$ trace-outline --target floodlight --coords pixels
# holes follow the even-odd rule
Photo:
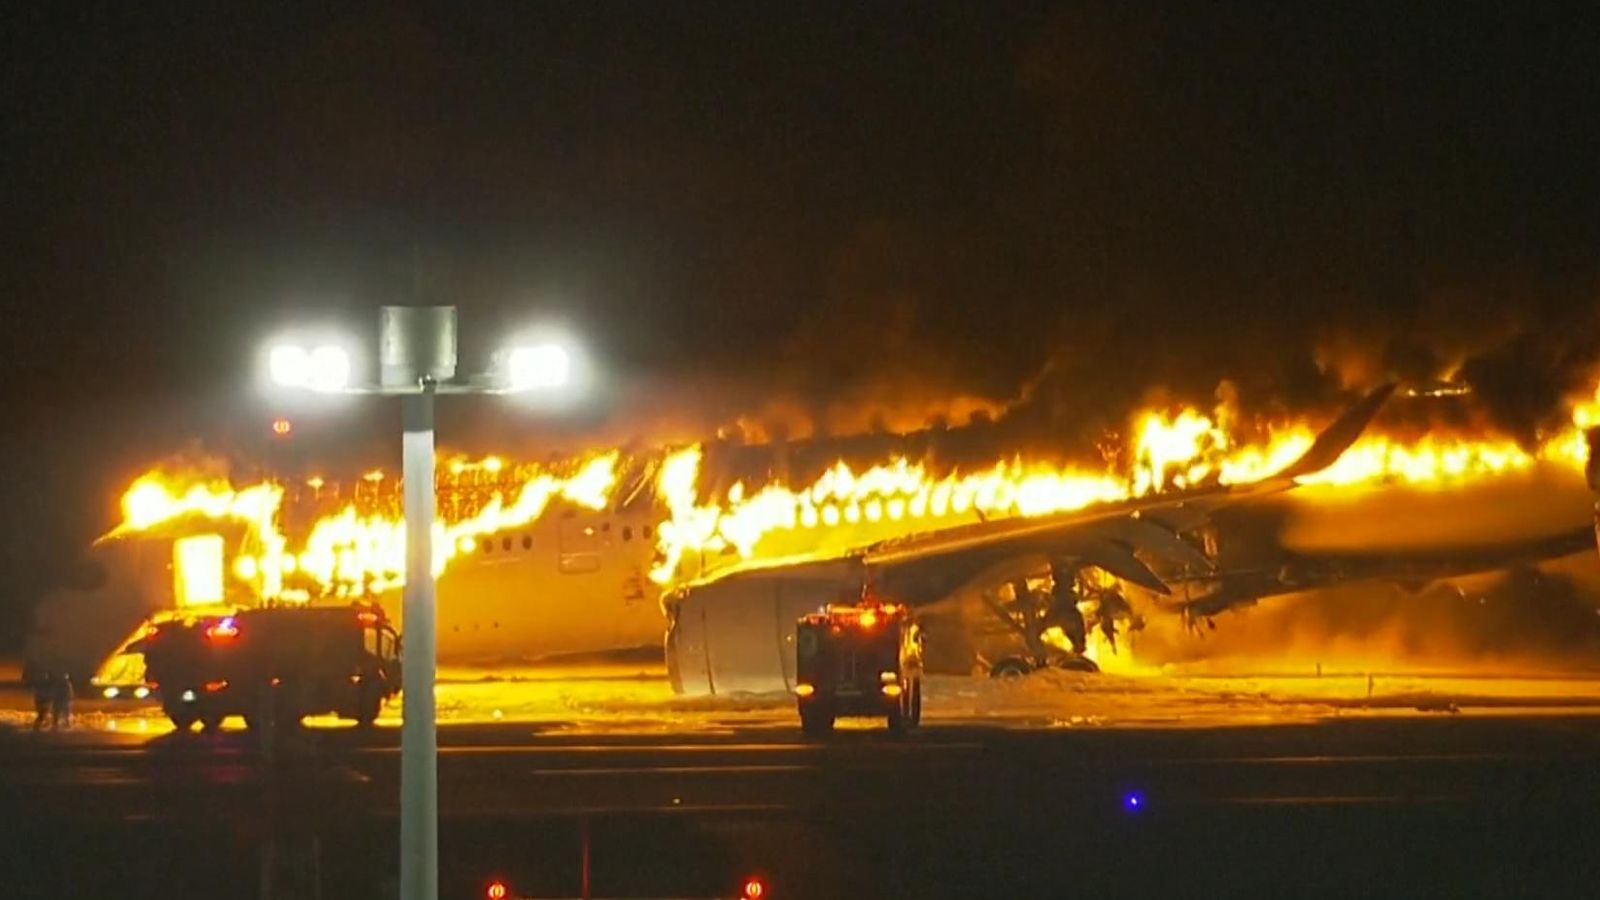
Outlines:
[[[509,389],[513,391],[524,391],[548,389],[564,386],[569,381],[571,369],[571,356],[565,348],[557,344],[542,344],[533,346],[513,348],[507,356],[505,376]]]
[[[307,386],[311,375],[311,357],[304,348],[296,345],[281,345],[271,348],[269,356],[269,373],[273,382],[284,387],[300,388]]]
[[[332,345],[325,345],[315,348],[309,355],[308,377],[305,383],[312,390],[324,392],[336,392],[344,389],[350,384],[351,364],[349,355],[343,348]]]

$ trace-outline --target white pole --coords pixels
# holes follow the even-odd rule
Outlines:
[[[403,722],[401,740],[401,900],[438,900],[437,757],[434,684],[436,664],[435,612],[436,605],[432,542],[435,511],[434,396],[431,382],[424,381],[422,393],[403,397],[403,490],[406,537],[406,579],[403,602]]]

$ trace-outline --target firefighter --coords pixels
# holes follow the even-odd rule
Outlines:
[[[1062,561],[1052,561],[1050,567],[1052,579],[1051,606],[1045,626],[1059,626],[1069,640],[1075,653],[1081,656],[1086,650],[1086,625],[1081,612],[1078,608],[1079,595],[1076,589],[1076,571]]]
[[[52,674],[49,668],[30,662],[25,668],[25,681],[32,687],[36,714],[33,726],[35,731],[41,730],[48,719],[51,710],[53,693]]]
[[[71,728],[72,704],[74,693],[71,675],[63,671],[53,674],[50,695],[50,714],[53,729]]]

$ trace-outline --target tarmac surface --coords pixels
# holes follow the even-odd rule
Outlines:
[[[440,731],[441,895],[478,898],[499,877],[520,897],[583,896],[585,857],[591,897],[733,896],[746,876],[761,873],[772,897],[1073,896],[1589,896],[1600,879],[1600,722],[1581,689],[1496,691],[1435,680],[1364,698],[1364,684],[1313,695],[1273,682],[1198,687],[1072,677],[1006,685],[954,679],[931,693],[927,726],[900,738],[873,722],[850,723],[829,741],[802,740],[787,700],[761,697],[695,701],[656,696],[652,677],[463,681],[441,685],[441,697],[461,700]],[[282,734],[270,747],[236,727],[213,735],[170,732],[146,706],[84,702],[74,729],[60,733],[0,728],[0,895],[8,897],[395,897],[398,728],[314,727]]]

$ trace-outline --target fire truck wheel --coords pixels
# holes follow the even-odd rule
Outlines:
[[[831,712],[815,708],[801,711],[802,730],[805,735],[816,737],[824,737],[830,735],[834,729],[835,718]]]
[[[903,692],[896,706],[887,714],[887,723],[890,730],[896,733],[904,733],[912,729],[916,724],[914,716],[913,701],[914,685],[912,690]]]
[[[166,707],[165,712],[177,731],[182,732],[189,731],[196,718],[193,711],[185,705],[179,704]]]
[[[370,727],[374,724],[381,710],[382,697],[374,692],[363,694],[358,701],[358,707],[354,718],[358,726],[363,728]]]

